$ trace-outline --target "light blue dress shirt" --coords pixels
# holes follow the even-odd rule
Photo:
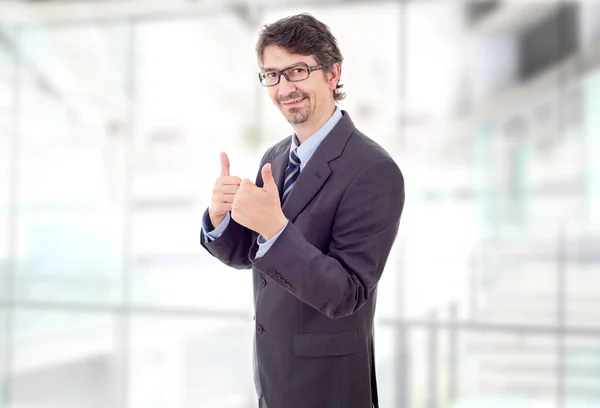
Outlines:
[[[300,160],[300,174],[303,169],[321,143],[335,126],[342,117],[342,113],[339,107],[336,107],[334,113],[326,123],[303,143],[299,145],[296,135],[294,134],[292,138],[292,142],[290,148],[290,152],[297,148],[296,154]],[[206,211],[203,221],[202,230],[207,241],[211,241],[220,237],[227,227],[231,219],[230,213],[228,212],[220,225],[210,232],[204,232],[211,227]],[[257,242],[259,246],[256,254],[256,258],[262,257],[269,249],[285,229],[287,222],[280,232],[269,240],[265,241],[263,237],[259,235]]]

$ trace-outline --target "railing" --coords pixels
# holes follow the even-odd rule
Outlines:
[[[468,320],[459,320],[457,303],[435,310],[422,319],[387,319],[381,322],[394,328],[397,333],[398,354],[401,358],[403,367],[399,369],[397,397],[394,406],[401,407],[412,407],[409,379],[414,378],[411,371],[409,335],[417,329],[426,332],[427,345],[422,347],[426,352],[428,372],[426,392],[427,396],[424,407],[433,408],[455,403],[457,399],[461,358],[457,339],[463,334],[488,335],[492,333],[500,335],[541,336],[554,342],[552,357],[556,364],[551,364],[554,377],[554,407],[565,408],[567,400],[567,372],[568,354],[571,349],[567,344],[567,338],[586,338],[591,340],[587,346],[577,348],[578,352],[591,357],[600,352],[600,325],[595,326],[596,319],[591,315],[597,312],[588,306],[593,303],[590,295],[584,296],[577,293],[569,293],[568,286],[577,276],[578,271],[567,269],[573,266],[599,265],[598,274],[600,278],[600,237],[590,234],[569,237],[565,228],[561,226],[555,239],[542,242],[514,243],[484,242],[474,251],[466,305]],[[547,263],[549,272],[541,277],[540,286],[550,280],[553,291],[551,296],[547,292],[539,303],[550,310],[545,317],[553,317],[549,322],[532,321],[524,323],[522,317],[498,322],[485,317],[486,307],[481,300],[492,301],[494,290],[507,273],[496,266],[508,261],[522,264],[529,261]],[[575,387],[573,394],[580,394],[587,398],[593,398],[600,405],[600,387]],[[446,332],[447,350],[445,368],[440,371],[436,362],[440,359],[441,332]],[[597,368],[578,372],[579,377],[589,377],[600,383],[600,363]],[[440,401],[440,378],[447,378],[446,401]],[[498,355],[514,350],[515,345],[495,350]],[[569,317],[579,317],[585,324],[568,324]],[[576,312],[574,306],[580,307],[584,302],[588,307],[588,313]],[[534,299],[537,293],[533,287],[530,293],[521,290],[521,295],[527,295]],[[481,356],[469,355],[468,359],[477,361]],[[513,308],[512,312],[519,313],[519,308]],[[519,283],[518,274],[513,281]],[[596,315],[600,319],[600,307]],[[515,270],[510,272],[516,275],[519,271]],[[524,386],[522,392],[529,391]],[[510,302],[510,295],[505,299]]]
[[[461,354],[459,348],[459,337],[464,334],[512,334],[523,336],[549,337],[557,340],[555,350],[557,361],[554,374],[556,383],[554,398],[556,408],[566,407],[567,398],[566,385],[567,374],[566,370],[565,337],[598,339],[598,344],[594,352],[600,352],[600,326],[595,327],[497,323],[488,323],[472,321],[458,321],[457,316],[457,304],[450,304],[446,320],[440,320],[440,314],[434,311],[425,319],[382,319],[380,322],[383,327],[392,327],[396,334],[398,348],[396,352],[401,359],[398,368],[402,374],[397,375],[398,386],[393,407],[417,407],[437,408],[445,406],[451,406],[460,400],[460,374]],[[408,340],[411,333],[417,330],[423,331],[427,339],[426,344],[420,345],[426,356],[427,366],[426,398],[424,404],[415,403],[411,395],[412,387],[410,381],[416,378],[411,370],[412,363],[410,350],[414,349]],[[587,397],[600,398],[600,385],[588,389]],[[446,378],[446,389],[441,392],[440,386],[442,378]],[[600,366],[596,373],[597,382],[600,383]],[[448,396],[444,402],[440,400],[441,393]],[[444,338],[446,342],[446,347],[440,347]],[[442,358],[446,359],[446,364],[439,364]],[[442,356],[441,349],[447,350]],[[476,358],[474,355],[467,358]]]

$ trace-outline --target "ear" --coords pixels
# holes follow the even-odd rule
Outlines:
[[[340,80],[341,74],[341,66],[339,63],[335,63],[331,68],[329,72],[327,72],[327,80],[329,87],[330,90],[332,91],[336,89],[337,85]]]

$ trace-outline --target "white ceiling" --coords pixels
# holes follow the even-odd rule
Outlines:
[[[142,18],[165,17],[173,15],[182,15],[212,13],[238,6],[253,8],[282,8],[306,5],[320,5],[363,2],[370,3],[374,1],[366,0],[67,0],[25,1],[5,0],[0,3],[0,23],[10,24],[27,23],[56,23],[74,21],[79,21],[83,19],[108,19],[133,17]]]
[[[223,7],[228,1],[201,0],[195,1],[189,0],[88,0],[56,0],[52,1],[36,2],[17,1],[3,2],[0,6],[0,21],[7,24],[28,23],[61,22],[76,21],[84,19],[103,19],[157,15],[168,13],[180,13],[199,12],[215,10],[216,7]]]

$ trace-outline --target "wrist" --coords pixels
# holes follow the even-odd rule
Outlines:
[[[270,225],[268,229],[267,229],[262,233],[261,234],[264,239],[268,241],[274,237],[284,228],[288,221],[286,217],[282,214],[283,215]]]
[[[221,224],[225,217],[225,215],[219,216],[218,215],[216,216],[209,213],[209,217],[210,221],[212,224],[212,228],[214,229],[216,228]]]

